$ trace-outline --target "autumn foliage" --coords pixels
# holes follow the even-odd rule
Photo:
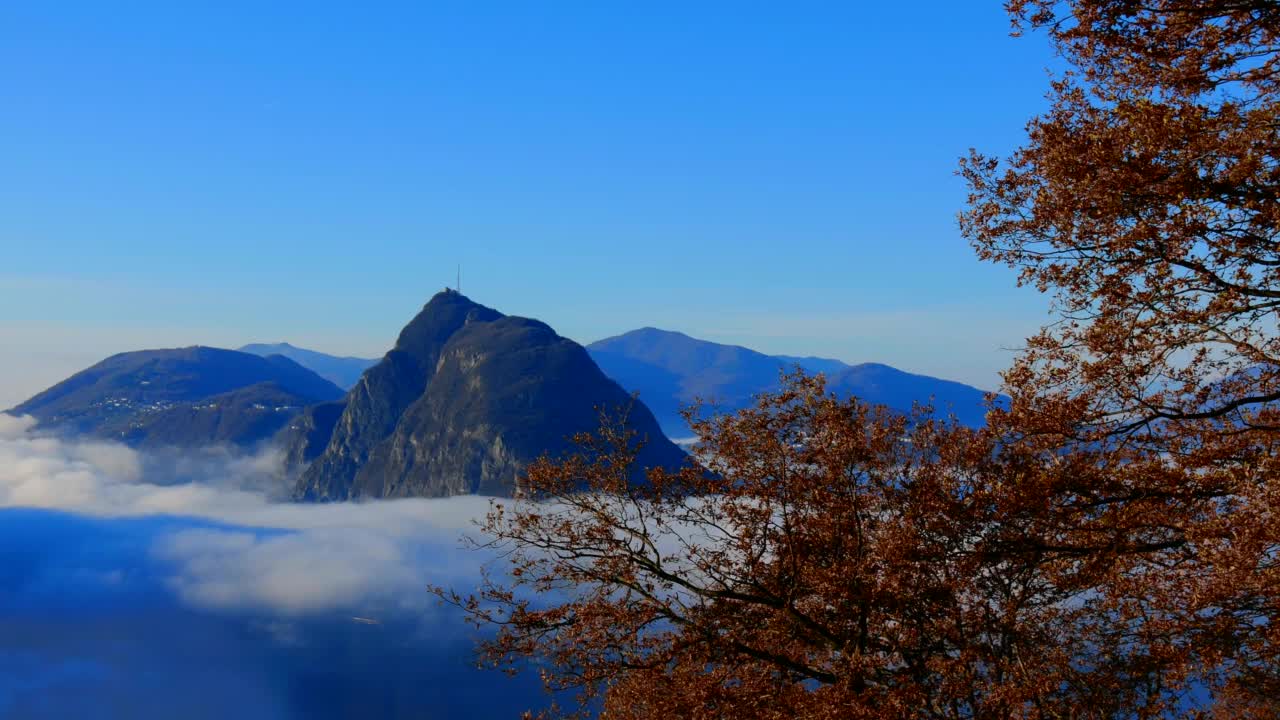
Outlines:
[[[1011,2],[1016,19],[1047,30],[1077,70],[1053,84],[1051,111],[1029,123],[1030,143],[1004,162],[975,153],[961,167],[973,193],[960,223],[982,258],[1018,268],[1022,281],[1055,294],[1059,319],[1037,337],[1006,379],[1015,393],[1029,399],[1087,397],[1091,404],[1081,408],[1097,430],[1153,432],[1160,435],[1178,425],[1158,421],[1215,418],[1241,426],[1274,426],[1272,402],[1280,399],[1280,243],[1276,232],[1280,218],[1280,3],[1236,0],[1089,1],[1069,3]]]
[[[981,430],[933,419],[923,410],[910,418],[829,395],[820,377],[788,376],[783,389],[734,416],[689,417],[700,442],[694,462],[679,473],[653,469],[646,484],[626,482],[638,442],[613,423],[584,438],[580,455],[536,464],[525,479],[526,498],[494,507],[483,530],[502,561],[474,597],[439,592],[498,633],[481,648],[487,662],[516,669],[535,659],[550,689],[576,689],[588,710],[612,718],[1280,718],[1280,96],[1280,4],[1258,0],[1011,0],[1008,7],[1019,31],[1047,31],[1073,69],[1052,84],[1050,110],[1028,124],[1028,143],[1007,159],[973,153],[960,168],[972,192],[960,225],[982,259],[1012,265],[1026,283],[1054,296],[1055,315],[1004,375],[1009,407],[993,409]]]
[[[1117,528],[1144,511],[1161,520],[1164,550],[1138,555],[1136,567],[1099,589],[1120,604],[1150,604],[1201,686],[1214,693],[1203,705],[1224,716],[1276,713],[1280,692],[1280,631],[1274,622],[1280,609],[1280,479],[1276,462],[1280,409],[1280,3],[1239,0],[1096,1],[1064,3],[1024,0],[1009,5],[1020,26],[1046,30],[1075,69],[1052,86],[1050,111],[1029,123],[1029,144],[1004,161],[975,153],[961,166],[972,194],[960,224],[983,258],[1013,266],[1022,280],[1054,295],[1058,318],[1033,339],[1004,378],[1013,400],[1011,413],[992,419],[1018,438],[1037,433],[1062,438],[1064,453],[1105,447],[1115,489],[1088,525]]]

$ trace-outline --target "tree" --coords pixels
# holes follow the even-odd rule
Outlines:
[[[734,416],[692,420],[703,464],[674,474],[655,469],[643,486],[625,483],[634,443],[616,424],[586,438],[582,455],[536,464],[528,474],[529,500],[495,508],[484,528],[506,562],[474,598],[440,592],[499,633],[483,647],[490,662],[509,667],[536,656],[550,688],[578,688],[613,717],[802,717],[977,718],[1280,717],[1280,226],[1279,5],[1252,0],[1010,0],[1016,28],[1046,31],[1074,69],[1051,84],[1051,110],[1030,122],[1028,144],[1004,161],[974,152],[960,167],[972,191],[960,225],[983,259],[1016,267],[1022,281],[1054,295],[1056,316],[1004,375],[1011,406],[992,410],[983,430],[893,414],[829,396],[818,378],[791,377],[783,391]]]
[[[1021,281],[1053,294],[1059,319],[1033,338],[1004,379],[1013,400],[1011,410],[992,419],[1018,435],[1059,435],[1067,452],[1102,447],[1127,450],[1110,471],[1112,489],[1080,491],[1097,508],[1087,526],[1114,529],[1145,510],[1153,524],[1131,526],[1165,545],[1107,583],[1103,591],[1116,606],[1144,605],[1161,616],[1170,643],[1198,647],[1202,683],[1218,692],[1225,716],[1280,712],[1280,565],[1280,476],[1276,461],[1280,415],[1280,3],[1248,0],[1014,0],[1008,3],[1018,29],[1045,29],[1074,70],[1052,84],[1050,111],[1029,123],[1029,143],[1005,161],[973,153],[961,166],[972,192],[960,224],[982,258],[1018,268]]]
[[[488,663],[510,669],[536,657],[549,689],[581,691],[583,704],[598,698],[609,718],[874,718],[1142,717],[1178,702],[1193,654],[1168,643],[1156,623],[1134,627],[1133,612],[1157,610],[1155,602],[1119,609],[1097,589],[1160,540],[1138,538],[1132,527],[1079,535],[1090,507],[1060,501],[1068,486],[1106,487],[1097,454],[1059,455],[1054,444],[1026,442],[1006,448],[998,431],[899,415],[826,394],[823,379],[792,375],[782,391],[735,415],[692,420],[706,464],[674,473],[653,469],[645,485],[626,482],[637,449],[619,421],[580,438],[584,451],[561,461],[543,460],[529,470],[522,501],[496,504],[485,524],[486,546],[505,561],[474,597],[437,591],[498,634],[481,648]]]
[[[1008,5],[1020,27],[1044,28],[1075,69],[1052,85],[1050,111],[1029,123],[1029,143],[1004,162],[974,152],[961,166],[972,192],[960,225],[983,259],[1006,263],[1020,270],[1020,281],[1054,293],[1061,319],[1034,338],[1006,379],[1028,414],[1038,401],[1088,398],[1082,407],[1093,431],[1152,434],[1156,441],[1173,431],[1198,426],[1175,421],[1208,419],[1242,428],[1277,429],[1275,404],[1280,398],[1280,233],[1280,4],[1245,0],[1072,0],[1015,0]],[[1033,416],[1020,421],[1035,428]]]

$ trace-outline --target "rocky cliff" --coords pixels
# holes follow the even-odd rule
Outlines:
[[[417,496],[435,497],[470,493],[511,495],[525,466],[544,453],[556,455],[570,449],[569,436],[598,426],[598,407],[609,411],[630,406],[629,425],[648,442],[639,464],[677,466],[684,454],[663,435],[650,411],[602,373],[582,346],[562,337],[541,321],[504,315],[450,290],[437,294],[403,330],[394,348],[362,377],[348,395],[323,452],[303,472],[294,491],[297,498],[320,501]],[[291,453],[305,455],[295,434],[289,442]]]

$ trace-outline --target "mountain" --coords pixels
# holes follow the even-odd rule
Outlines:
[[[852,366],[840,360],[808,356],[773,355],[774,359],[781,361],[788,366],[798,365],[808,373],[823,373],[829,376],[847,369]]]
[[[735,409],[748,403],[752,395],[777,385],[781,364],[777,359],[743,347],[718,344],[696,339],[683,334],[648,327],[587,345],[592,358],[605,373],[630,391],[638,392],[641,400],[652,409],[665,431],[672,436],[687,435],[689,431],[678,411],[698,397],[722,403],[726,409]]]
[[[882,405],[905,412],[911,410],[913,403],[931,403],[937,412],[944,415],[953,415],[960,422],[971,427],[979,427],[985,423],[986,409],[986,392],[965,384],[907,372],[880,363],[862,363],[828,376],[828,389],[842,396],[854,396],[865,402]]]
[[[256,343],[243,346],[238,351],[266,357],[273,355],[281,355],[292,360],[345,390],[350,389],[357,382],[364,371],[375,364],[378,360],[365,358],[335,356],[303,348],[296,347],[286,342],[272,344]]]
[[[71,434],[86,434],[120,440],[135,446],[196,446],[227,443],[248,446],[272,436],[304,407],[342,397],[342,389],[283,356],[262,357],[236,351],[197,346],[188,348],[135,351],[112,356],[50,388],[8,411],[12,414],[35,416],[40,428]]]
[[[664,430],[673,437],[690,433],[678,411],[700,397],[722,410],[732,411],[749,405],[756,394],[777,389],[780,371],[799,365],[808,372],[825,372],[830,390],[903,411],[910,410],[914,402],[933,402],[939,411],[954,414],[963,424],[981,425],[985,416],[985,394],[981,390],[959,383],[909,373],[881,364],[849,365],[840,361],[822,358],[766,355],[743,347],[719,344],[697,339],[684,334],[647,327],[587,345],[592,358],[609,375],[651,407]]]
[[[346,408],[346,398],[337,401],[322,403],[308,407],[291,419],[290,423],[279,431],[276,441],[284,450],[283,464],[286,471],[291,476],[299,473],[324,452],[333,434],[336,425]]]
[[[607,410],[630,406],[629,427],[649,442],[639,458],[640,466],[677,466],[685,455],[664,436],[651,412],[601,372],[584,348],[536,320],[507,316],[449,289],[434,296],[402,331],[394,348],[351,389],[324,448],[298,479],[295,497],[310,500],[471,494],[513,495],[518,476],[529,463],[544,453],[555,456],[570,448],[569,435],[598,427],[597,407]],[[301,417],[300,428],[286,435],[286,452],[297,459],[316,451],[315,436],[329,421],[317,415]]]

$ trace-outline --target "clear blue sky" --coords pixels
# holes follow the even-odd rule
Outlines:
[[[1011,271],[980,264],[955,227],[965,188],[953,172],[969,146],[1004,153],[1022,142],[1025,121],[1042,107],[1052,53],[1042,37],[1013,39],[999,0],[907,3],[473,2],[339,3],[7,2],[0,6],[0,375],[0,406],[108,353],[138,347],[287,340],[332,352],[379,355],[428,296],[451,281],[460,262],[465,293],[507,313],[535,316],[584,343],[646,324],[776,352],[879,361],[991,387],[1015,344],[1041,321],[1045,303],[1034,291],[1014,289]]]

